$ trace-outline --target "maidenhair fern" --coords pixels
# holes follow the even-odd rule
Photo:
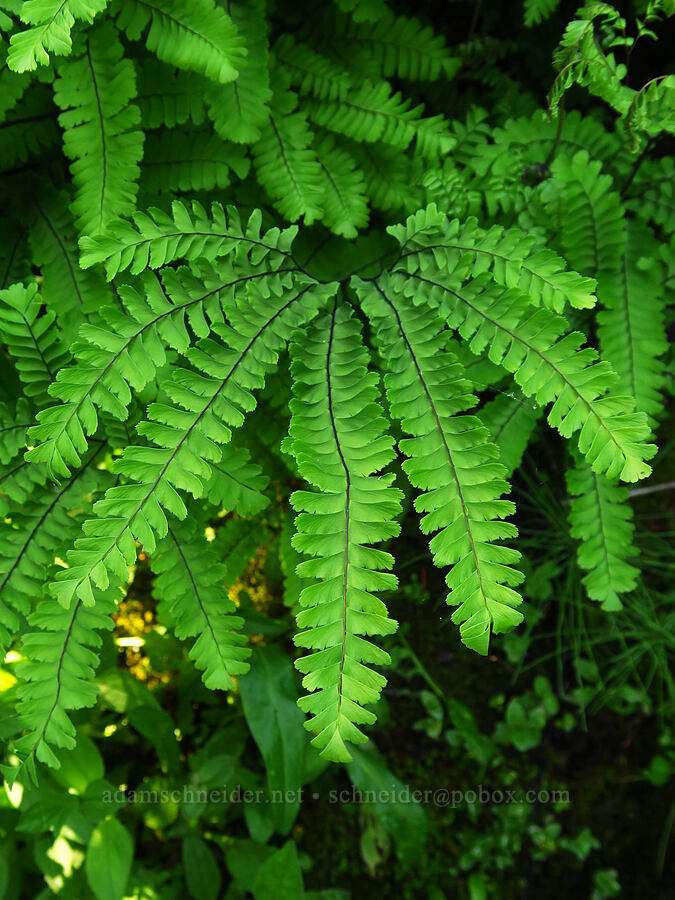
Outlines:
[[[610,614],[637,583],[639,571],[627,485],[649,476],[666,388],[666,308],[672,275],[672,160],[657,152],[661,131],[673,132],[670,80],[639,90],[628,84],[616,47],[631,48],[618,12],[606,3],[583,7],[568,25],[554,59],[549,115],[509,95],[509,79],[484,57],[479,77],[514,101],[513,115],[490,118],[460,97],[452,81],[482,50],[452,47],[423,20],[396,14],[384,0],[269,9],[263,1],[125,0],[114,2],[6,3],[9,37],[0,140],[7,190],[0,255],[0,504],[4,536],[0,556],[0,639],[23,656],[17,711],[23,733],[12,742],[8,777],[58,763],[57,752],[75,746],[71,712],[94,703],[99,647],[137,567],[148,558],[161,622],[183,641],[207,688],[230,690],[249,666],[247,609],[230,590],[260,545],[278,547],[286,605],[295,617],[293,656],[306,693],[299,701],[316,746],[327,760],[350,761],[349,743],[362,743],[383,689],[398,626],[389,614],[405,497],[446,580],[452,620],[465,647],[482,654],[523,620],[517,518],[519,466],[541,439],[553,452],[549,475],[570,495],[569,523],[586,592]],[[563,96],[577,83],[619,115],[619,126],[563,108]],[[554,16],[558,3],[524,3],[528,27]],[[645,40],[654,18],[650,11],[638,24]]]

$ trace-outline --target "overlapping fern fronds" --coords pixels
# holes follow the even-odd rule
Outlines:
[[[285,604],[296,617],[307,726],[324,758],[345,762],[373,720],[397,626],[387,611],[406,478],[435,564],[444,572],[461,641],[479,654],[522,620],[518,542],[509,479],[549,424],[569,443],[570,529],[588,595],[610,613],[638,580],[628,485],[650,475],[666,385],[666,304],[673,277],[667,242],[674,220],[671,159],[649,152],[672,126],[672,75],[634,92],[615,48],[633,45],[617,11],[603,3],[586,7],[570,22],[554,59],[552,111],[572,84],[581,84],[619,113],[624,123],[612,132],[597,115],[548,116],[485,58],[495,44],[479,38],[480,66],[469,43],[453,48],[423,19],[396,14],[385,0],[340,0],[309,13],[240,0],[30,0],[5,5],[9,64],[0,81],[0,192],[5,200],[0,249],[0,639],[25,657],[18,714],[26,733],[12,745],[29,775],[75,744],[71,711],[93,704],[98,646],[141,554],[149,558],[161,619],[183,641],[207,688],[229,689],[248,666],[247,621],[227,592],[263,540],[280,549]],[[500,96],[498,116],[472,105],[453,82],[463,70]],[[527,1],[528,26],[550,16],[557,3]]]

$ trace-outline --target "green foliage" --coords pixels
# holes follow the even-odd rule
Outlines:
[[[64,153],[72,160],[71,169],[75,191],[75,198],[71,207],[79,232],[87,234],[96,234],[104,231],[110,222],[133,211],[143,139],[142,133],[136,129],[140,118],[138,107],[131,102],[135,96],[135,80],[133,66],[129,60],[123,58],[123,48],[112,25],[106,22],[92,31],[81,56],[59,65],[54,87],[54,100],[63,111],[59,119],[64,135]]]
[[[635,22],[607,3],[586,3],[568,23],[553,0],[508,4],[508,14],[477,3],[464,28],[462,14],[372,0],[340,0],[326,5],[200,0],[6,0],[0,15],[7,64],[0,76],[0,188],[5,208],[0,245],[0,638],[20,681],[0,690],[9,782],[28,792],[27,816],[82,846],[63,897],[216,897],[221,891],[221,853],[232,878],[227,897],[301,897],[308,865],[294,838],[273,848],[270,837],[293,835],[303,786],[326,770],[364,790],[385,780],[405,786],[368,741],[367,726],[390,727],[388,685],[406,658],[427,682],[420,735],[464,750],[483,772],[504,747],[531,751],[558,720],[559,702],[542,673],[527,696],[511,697],[492,737],[481,732],[469,709],[440,692],[407,643],[406,624],[425,609],[463,665],[487,666],[502,653],[515,665],[544,620],[567,622],[570,595],[605,637],[626,622],[626,654],[640,668],[650,633],[661,684],[668,685],[668,613],[641,582],[658,570],[631,505],[668,485],[668,307],[673,301],[673,74],[651,69],[645,56],[675,9],[666,1],[643,4]],[[200,787],[233,782],[262,792],[269,803],[223,811],[203,829],[197,800],[177,830],[179,883],[174,893],[159,870],[145,877],[133,861],[132,833],[100,798],[108,786],[95,749],[121,725],[148,745],[167,785],[180,773]],[[417,865],[428,831],[422,806],[374,802],[361,811],[363,857],[374,873],[392,842],[402,867]],[[132,648],[182,694],[170,713],[116,664],[119,648]],[[456,867],[471,897],[497,896],[461,836]],[[151,626],[125,644],[122,623],[139,596],[152,597]],[[593,838],[564,839],[544,829],[531,840],[586,858]],[[150,804],[132,815],[162,835],[180,813]],[[542,35],[553,67],[532,55],[537,85],[524,84],[520,58]],[[398,583],[418,542],[425,562],[418,582]],[[53,867],[60,845],[39,850],[49,890],[58,893]],[[246,836],[218,846],[228,817],[245,822]],[[42,779],[67,791],[43,810]],[[552,547],[544,562],[535,544],[542,518]],[[265,771],[247,769],[246,734]],[[194,708],[203,702],[211,715],[196,731]],[[548,112],[539,108],[541,83],[551,84]],[[499,853],[491,831],[484,846],[489,860]],[[515,812],[504,827],[522,836]],[[236,725],[215,729],[232,711]],[[512,40],[500,39],[506,15]]]
[[[520,558],[518,552],[493,542],[518,534],[513,524],[500,521],[514,511],[514,504],[499,498],[508,489],[496,450],[478,418],[456,415],[477,403],[468,382],[461,378],[461,368],[445,348],[441,321],[426,307],[416,308],[386,285],[370,289],[365,308],[374,323],[390,366],[385,382],[392,415],[400,420],[404,433],[412,436],[400,442],[401,451],[410,459],[402,466],[415,487],[426,492],[416,499],[416,509],[426,514],[420,522],[423,532],[440,531],[429,544],[437,566],[453,565],[446,579],[451,591],[447,602],[459,606],[452,619],[461,626],[462,641],[469,647],[486,654],[491,633],[507,631],[523,619],[516,609],[522,598],[510,588],[520,582],[522,576],[510,566]]]
[[[394,589],[396,578],[387,572],[394,562],[391,554],[366,546],[396,536],[400,527],[393,521],[399,509],[400,492],[392,487],[393,474],[377,475],[393,458],[393,440],[385,432],[385,422],[377,402],[377,376],[367,371],[368,357],[359,333],[360,329],[346,307],[335,302],[330,316],[322,319],[291,348],[294,392],[288,449],[294,455],[301,474],[317,491],[295,491],[290,500],[299,514],[296,520],[297,534],[293,542],[296,549],[313,558],[299,565],[298,575],[319,580],[304,589],[298,601],[303,610],[295,616],[301,632],[295,637],[296,645],[320,651],[300,659],[297,664],[305,676],[303,685],[314,692],[300,702],[303,709],[313,714],[306,727],[318,734],[314,741],[327,758],[342,762],[351,759],[344,741],[361,742],[367,740],[357,725],[374,722],[373,714],[362,709],[362,705],[375,702],[386,680],[364,664],[386,664],[390,657],[360,636],[392,634],[397,624],[388,618],[385,605],[371,592]]]
[[[197,667],[204,671],[203,679],[207,687],[214,689],[226,689],[234,687],[233,676],[248,671],[247,658],[250,654],[245,637],[238,633],[244,620],[233,614],[236,609],[234,602],[223,598],[223,584],[231,583],[237,578],[253,554],[252,537],[246,523],[232,521],[224,537],[228,546],[227,563],[221,562],[219,555],[211,550],[205,538],[195,533],[196,529],[184,526],[169,528],[167,536],[160,543],[152,564],[157,577],[154,584],[157,595],[167,608],[166,617],[174,623],[174,631],[179,639],[197,637],[190,654]]]
[[[10,48],[7,60],[8,67],[16,72],[32,71],[39,65],[48,65],[50,61],[49,52],[59,55],[69,55],[72,49],[71,31],[76,20],[92,21],[96,15],[106,8],[108,0],[28,0],[21,4],[20,18],[23,23],[32,26],[24,31],[15,32],[10,38]]]

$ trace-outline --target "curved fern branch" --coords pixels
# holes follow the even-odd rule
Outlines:
[[[68,556],[69,568],[61,571],[50,587],[61,604],[67,607],[76,597],[88,604],[94,603],[94,586],[106,590],[112,578],[120,584],[127,576],[127,567],[135,562],[137,539],[150,555],[155,551],[156,539],[167,535],[168,524],[164,509],[182,519],[188,511],[176,488],[202,496],[212,472],[208,461],[220,461],[219,445],[229,442],[232,428],[241,425],[245,413],[256,406],[250,389],[262,387],[266,373],[276,364],[279,351],[296,326],[313,316],[329,290],[311,282],[288,296],[288,289],[270,284],[256,295],[250,285],[247,297],[234,300],[227,314],[231,324],[216,330],[225,344],[204,338],[185,354],[197,371],[175,368],[165,390],[176,406],[156,403],[149,407],[150,418],[136,429],[157,446],[127,447],[115,468],[119,475],[132,481],[110,488],[93,509],[97,517],[84,523],[84,533]]]
[[[509,630],[524,618],[516,608],[522,600],[512,588],[522,580],[522,574],[510,567],[521,557],[517,551],[494,542],[518,534],[514,525],[501,520],[515,511],[514,503],[500,498],[509,489],[497,451],[482,423],[475,416],[457,415],[477,404],[469,382],[461,377],[461,367],[446,349],[442,322],[426,307],[415,308],[391,283],[382,288],[378,282],[356,281],[365,310],[373,322],[387,362],[385,385],[393,417],[400,420],[405,433],[412,436],[399,442],[401,450],[410,458],[402,465],[413,486],[425,492],[415,500],[416,511],[427,513],[420,522],[423,532],[438,532],[429,544],[438,566],[453,566],[447,576],[450,604],[458,606],[451,619],[460,626],[461,640],[470,648],[486,655],[491,634]]]
[[[221,299],[230,291],[256,279],[290,276],[291,268],[256,272],[225,282],[214,273],[208,273],[217,284],[204,292],[203,282],[195,280],[188,271],[164,272],[162,283],[150,273],[143,281],[146,296],[141,296],[133,287],[125,286],[118,291],[124,308],[111,307],[103,312],[103,320],[100,324],[83,326],[81,332],[82,342],[74,347],[76,365],[60,371],[49,393],[63,401],[57,406],[48,407],[38,414],[38,424],[30,431],[30,440],[40,443],[25,456],[29,461],[45,463],[53,477],[65,476],[80,460],[88,445],[87,436],[93,434],[98,426],[98,407],[123,420],[132,397],[130,385],[139,391],[154,377],[156,370],[166,362],[166,345],[184,354],[191,343],[186,327],[186,316],[197,335],[207,335],[213,323],[222,321]]]
[[[292,370],[295,378],[289,445],[301,473],[317,491],[295,491],[290,501],[298,512],[293,547],[312,558],[297,566],[297,575],[314,580],[300,594],[297,624],[302,630],[295,638],[296,645],[317,651],[295,662],[304,675],[303,684],[311,693],[299,701],[301,708],[312,715],[305,727],[317,734],[313,741],[326,759],[343,762],[352,759],[344,742],[363,743],[366,739],[358,726],[372,723],[376,717],[362,706],[376,701],[386,680],[368,668],[368,664],[387,664],[390,656],[360,635],[387,635],[396,630],[396,623],[387,617],[386,606],[371,592],[395,588],[397,579],[386,571],[394,562],[390,554],[364,545],[380,542],[398,534],[399,526],[392,520],[399,510],[401,493],[392,487],[393,475],[376,475],[393,457],[393,441],[384,431],[385,425],[377,399],[377,376],[367,371],[368,356],[361,339],[359,327],[346,305],[339,305],[336,298],[331,314],[319,320],[292,347]]]

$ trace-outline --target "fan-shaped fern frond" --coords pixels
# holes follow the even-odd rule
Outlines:
[[[424,533],[439,532],[429,541],[436,566],[452,566],[446,578],[450,593],[447,602],[458,607],[451,619],[460,626],[461,640],[470,648],[486,655],[491,633],[508,631],[522,620],[522,615],[516,608],[522,600],[513,587],[522,581],[522,574],[511,567],[521,557],[517,551],[495,542],[518,534],[514,524],[501,521],[515,510],[513,503],[500,497],[509,490],[496,448],[489,440],[488,432],[476,416],[459,415],[478,402],[455,359],[447,350],[443,324],[428,307],[415,308],[391,283],[355,282],[366,311],[377,331],[378,343],[386,352],[385,386],[392,413],[408,436],[399,443],[408,460],[402,465],[413,486],[424,492],[415,501],[416,510],[424,515],[420,523]]]
[[[178,639],[197,638],[188,654],[198,668],[203,671],[203,681],[208,688],[228,690],[234,686],[233,676],[244,674],[250,668],[247,660],[250,654],[245,636],[239,633],[244,621],[236,612],[236,605],[228,596],[227,589],[241,573],[253,555],[259,542],[256,526],[243,520],[229,521],[226,525],[225,553],[220,559],[217,549],[198,533],[193,520],[189,519],[184,523],[170,526],[166,537],[158,543],[157,552],[152,556],[151,565],[157,576],[154,582],[154,591],[160,600],[159,616],[171,624]],[[220,543],[220,536],[213,544]]]
[[[652,221],[656,224],[664,227],[668,234],[675,234],[675,159],[669,156],[665,156],[657,160],[645,162],[638,175],[633,182],[626,198],[626,206],[645,221]]]
[[[7,216],[0,226],[0,290],[5,289],[16,282],[29,280],[31,276],[30,265],[28,258],[27,231],[16,221]]]
[[[55,378],[61,366],[65,364],[67,355],[60,341],[55,325],[55,314],[49,310],[43,312],[43,300],[39,293],[37,284],[33,282],[26,287],[22,284],[15,284],[0,292],[0,336],[14,362],[18,374],[25,386],[24,391],[28,397],[42,404],[47,397],[47,388]]]
[[[347,139],[339,139],[339,146],[343,146],[354,159],[365,181],[369,201],[372,206],[385,211],[393,211],[407,213],[419,207],[421,200],[421,192],[415,186],[411,162],[408,156],[385,144],[358,143]]]
[[[52,107],[52,91],[49,85],[35,84],[14,108],[0,130],[0,173],[6,175],[26,165],[39,155],[56,148],[60,142],[60,135],[56,122],[56,115],[44,114],[45,110]]]
[[[33,410],[24,398],[20,398],[14,408],[0,403],[0,516],[4,519],[12,508],[17,509],[23,506],[38,486],[42,486],[48,477],[44,466],[32,465],[22,458],[26,450],[27,433],[34,420]]]
[[[49,52],[58,55],[69,55],[72,49],[71,30],[77,19],[92,22],[95,16],[106,8],[109,0],[27,0],[21,4],[20,20],[31,27],[11,35],[7,64],[14,72],[22,72],[35,69],[40,65],[48,65],[50,61]]]
[[[626,24],[615,7],[602,1],[579,7],[575,17],[567,25],[559,45],[554,54],[554,64],[559,73],[548,95],[549,107],[556,114],[565,91],[575,84],[587,87],[591,93],[607,102],[623,115],[629,109],[634,92],[622,84],[627,70],[623,63],[617,63],[613,53],[605,53],[595,31],[596,21],[599,27],[605,29],[606,34],[618,36],[625,32]]]
[[[0,403],[0,465],[4,466],[18,458],[22,454],[25,447],[27,432],[28,428],[33,424],[33,412],[26,398],[22,397],[17,400],[15,408],[11,409],[6,403]]]
[[[543,21],[550,18],[560,4],[560,0],[524,0],[524,21],[526,26],[530,27]]]
[[[104,231],[109,222],[120,216],[128,215],[134,210],[140,159],[142,155],[143,135],[136,127],[140,121],[140,111],[132,101],[136,96],[133,62],[123,58],[123,48],[111,23],[107,22],[88,33],[84,53],[78,58],[60,64],[54,87],[56,103],[63,111],[59,118],[64,134],[64,152],[72,161],[71,168],[76,194],[72,207],[78,229],[88,235]]]
[[[187,509],[176,488],[201,497],[211,476],[210,461],[220,462],[219,445],[229,442],[232,427],[238,427],[256,403],[251,391],[262,386],[266,375],[276,364],[279,351],[296,326],[312,317],[331,289],[306,280],[303,287],[271,277],[258,286],[249,280],[246,293],[230,291],[227,308],[228,325],[214,328],[221,340],[203,339],[185,354],[195,370],[175,367],[163,390],[174,405],[158,402],[149,406],[149,418],[136,429],[156,446],[128,446],[116,464],[116,473],[129,482],[110,488],[93,509],[97,517],[84,523],[84,533],[68,556],[69,568],[61,571],[50,587],[65,607],[78,597],[88,604],[94,602],[93,586],[105,590],[112,579],[120,584],[126,577],[127,567],[136,560],[136,541],[140,542],[150,556],[155,550],[156,536],[165,537],[169,528],[164,510],[184,519]]]
[[[224,83],[233,81],[244,64],[246,56],[244,45],[231,18],[212,0],[124,0],[118,19],[118,26],[125,31],[131,40],[138,40],[149,23],[146,41],[149,50],[157,55],[159,59],[177,68],[197,71],[213,81]]]
[[[32,76],[28,73],[21,74],[17,74],[4,68],[0,73],[0,122],[4,122],[8,115],[24,95],[32,80]],[[2,53],[5,47],[5,43],[0,37],[0,53]]]
[[[620,154],[620,146],[615,136],[609,132],[595,119],[589,116],[585,117],[577,110],[568,111],[560,121],[553,120],[539,109],[533,116],[510,119],[492,133],[495,156],[517,153],[521,164],[543,162],[548,158],[553,148],[571,159],[579,152],[587,152],[591,159],[610,162]]]
[[[639,150],[645,136],[655,137],[666,131],[675,135],[675,75],[662,75],[651,79],[633,97],[623,123],[627,135],[631,142],[631,148],[635,153]]]
[[[367,666],[387,663],[390,656],[360,635],[387,635],[397,629],[383,604],[372,592],[393,589],[397,582],[390,572],[394,557],[369,545],[394,537],[400,529],[394,519],[400,508],[401,492],[392,487],[393,475],[376,475],[393,457],[393,439],[385,434],[385,422],[377,401],[377,376],[367,371],[368,355],[361,338],[359,326],[347,307],[336,302],[332,313],[322,318],[292,346],[294,385],[289,445],[302,474],[315,490],[294,492],[290,501],[298,512],[293,547],[312,558],[298,565],[298,576],[315,579],[300,595],[297,623],[301,631],[294,639],[298,646],[318,651],[295,662],[304,675],[303,684],[310,693],[299,701],[301,708],[312,715],[305,727],[318,735],[312,740],[325,758],[339,762],[352,759],[344,742],[363,743],[366,739],[358,726],[372,723],[376,717],[362,706],[376,701],[386,680]]]
[[[386,0],[335,0],[337,7],[342,11],[351,15],[356,22],[373,22],[385,15],[388,11]]]

